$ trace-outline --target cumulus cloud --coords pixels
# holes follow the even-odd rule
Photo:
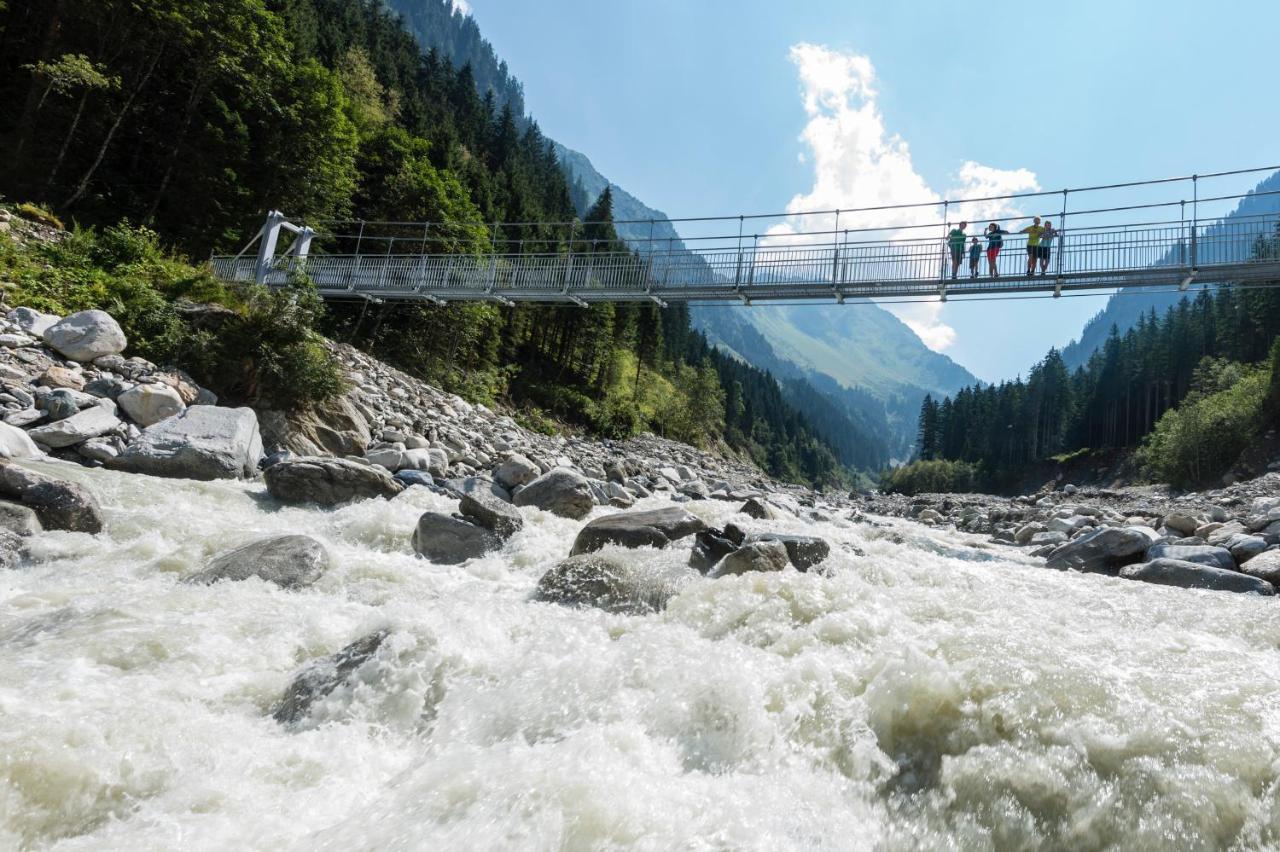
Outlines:
[[[870,57],[803,42],[790,48],[790,59],[797,69],[807,122],[800,137],[806,148],[805,161],[813,165],[813,185],[808,191],[795,195],[787,205],[788,219],[770,229],[765,244],[804,240],[796,234],[835,229],[835,214],[800,214],[804,211],[915,203],[927,206],[841,216],[840,228],[875,227],[902,229],[942,221],[944,198],[1003,195],[1039,189],[1034,173],[1026,169],[1002,170],[970,161],[962,163],[944,193],[932,188],[914,167],[908,142],[887,128],[877,102],[876,73]],[[955,331],[942,321],[943,304],[934,302],[889,306],[932,350],[943,351],[955,342]],[[966,204],[959,213],[973,222],[1019,214],[1009,200]],[[885,231],[886,240],[914,235],[910,230]]]
[[[452,10],[454,12],[466,16],[470,16],[472,12],[472,8],[468,0],[451,0]]]

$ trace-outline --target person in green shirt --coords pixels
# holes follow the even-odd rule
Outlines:
[[[1033,224],[1021,230],[1020,233],[1027,233],[1027,275],[1030,276],[1034,274],[1036,263],[1039,258],[1039,243],[1044,230],[1040,217],[1036,215],[1033,219]]]
[[[948,243],[950,251],[952,264],[951,279],[957,279],[958,269],[963,258],[967,239],[965,231],[968,223],[963,221],[948,233]]]

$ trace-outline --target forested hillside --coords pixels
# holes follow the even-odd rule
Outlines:
[[[1280,333],[1280,288],[1229,286],[1198,291],[1194,299],[1184,297],[1159,316],[1152,308],[1124,334],[1114,325],[1103,346],[1073,372],[1058,351],[1052,349],[1022,380],[970,387],[942,400],[926,398],[919,416],[920,468],[898,472],[898,484],[906,486],[913,475],[926,473],[930,462],[960,462],[972,467],[947,469],[971,487],[989,488],[1014,478],[1029,464],[1082,449],[1144,447],[1140,459],[1151,474],[1180,483],[1199,483],[1222,473],[1266,424],[1264,403],[1274,343]],[[1280,237],[1259,241],[1253,251],[1274,255],[1280,252]],[[1210,397],[1212,404],[1194,407]]]
[[[62,217],[85,225],[146,224],[168,245],[201,257],[212,248],[239,248],[271,207],[316,221],[359,217],[448,223],[449,251],[483,251],[492,239],[522,241],[527,250],[567,251],[565,229],[540,223],[494,232],[484,222],[564,222],[575,215],[571,189],[550,142],[510,104],[480,95],[470,67],[457,68],[436,51],[424,55],[399,19],[374,0],[159,0],[143,4],[117,0],[15,0],[0,8],[0,145],[8,154],[0,163],[0,191],[8,198],[41,202]],[[781,389],[770,376],[712,352],[684,308],[649,305],[504,308],[477,304],[461,306],[385,306],[374,321],[361,323],[358,308],[332,305],[321,325],[332,337],[349,338],[410,372],[476,399],[504,398],[539,423],[548,413],[607,435],[622,436],[646,427],[694,443],[728,443],[777,475],[821,483],[840,481],[844,474],[829,443],[804,416],[782,400]],[[595,197],[573,251],[626,251],[612,229],[612,195]]]

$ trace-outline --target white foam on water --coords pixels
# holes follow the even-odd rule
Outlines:
[[[524,508],[526,527],[500,553],[459,566],[435,566],[413,556],[408,540],[422,510],[453,511],[455,502],[419,489],[330,511],[275,507],[257,484],[174,481],[51,465],[98,493],[108,518],[104,534],[46,533],[34,542],[35,563],[0,574],[0,847],[69,849],[574,849],[1254,848],[1280,845],[1280,606],[1273,600],[1048,571],[1013,551],[906,522],[747,522],[724,502],[686,504],[711,523],[821,535],[833,544],[830,576],[787,573],[691,581],[662,614],[636,617],[530,602],[536,580],[567,553],[580,523]],[[334,567],[311,589],[290,593],[255,580],[198,587],[179,582],[216,553],[266,534],[311,534],[329,547]],[[393,631],[371,664],[316,706],[307,722],[291,730],[271,719],[272,708],[301,666],[381,627]],[[688,541],[668,550],[611,551],[638,563],[684,564]]]

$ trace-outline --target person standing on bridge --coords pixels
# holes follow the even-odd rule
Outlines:
[[[981,253],[981,248],[978,237],[974,236],[971,241],[969,248],[969,265],[971,278],[977,278],[979,274],[979,268]]]
[[[968,222],[963,220],[959,225],[948,233],[948,242],[952,261],[951,279],[957,279],[958,269],[963,258],[967,236],[965,232]]]
[[[1039,257],[1039,244],[1044,230],[1039,216],[1034,216],[1032,225],[1022,229],[1019,233],[1027,233],[1027,276],[1034,276],[1036,264]]]
[[[1009,233],[998,226],[997,222],[991,222],[986,230],[987,248],[986,254],[989,268],[990,277],[999,277],[997,266],[997,259],[1003,244],[1003,237]]]
[[[1040,238],[1040,242],[1038,248],[1038,254],[1040,266],[1040,273],[1043,277],[1047,272],[1054,239],[1061,233],[1053,227],[1051,218],[1046,217]]]

